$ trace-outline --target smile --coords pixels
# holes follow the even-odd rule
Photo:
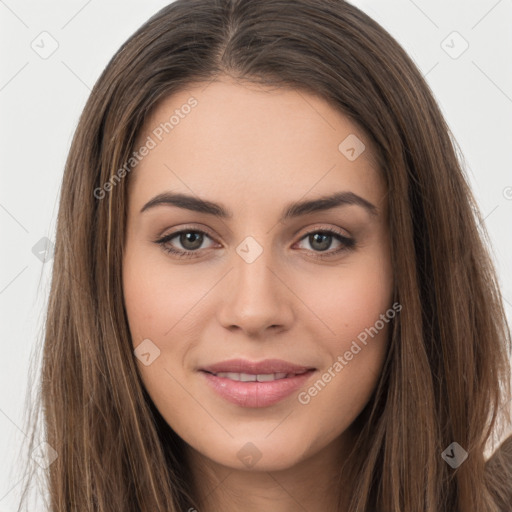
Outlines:
[[[235,373],[233,372],[218,372],[220,373],[212,374],[218,377],[225,378],[235,381],[248,382],[268,382],[296,376],[306,372],[302,372],[298,374],[294,373],[287,373],[283,372],[266,374]]]
[[[223,363],[200,369],[199,374],[203,376],[208,387],[218,396],[229,403],[246,408],[263,408],[277,404],[300,389],[316,370],[312,368],[294,365],[276,360],[253,363],[238,360]]]

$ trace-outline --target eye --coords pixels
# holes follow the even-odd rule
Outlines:
[[[161,246],[163,250],[179,257],[194,257],[203,244],[205,237],[210,238],[208,234],[204,231],[196,229],[184,229],[165,236],[154,242]],[[176,238],[178,242],[184,249],[174,247],[170,242]]]
[[[342,233],[332,229],[317,229],[309,232],[301,238],[300,242],[307,240],[315,257],[322,259],[332,257],[344,251],[354,250],[356,243],[355,239],[344,236]],[[212,239],[207,232],[197,229],[191,229],[187,228],[167,235],[155,241],[163,250],[180,258],[196,257],[203,245],[205,238]],[[340,245],[336,249],[328,251],[332,244],[333,240],[337,240]],[[178,248],[170,242],[176,238],[182,248]]]
[[[354,250],[356,243],[355,239],[347,237],[338,231],[330,229],[322,230],[324,229],[317,229],[307,233],[301,240],[301,241],[306,239],[315,254],[314,257],[323,258],[327,258],[332,257],[344,251]],[[333,250],[326,252],[332,246],[333,239],[338,241],[339,247]]]

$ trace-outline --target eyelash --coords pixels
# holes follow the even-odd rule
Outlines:
[[[325,259],[333,257],[345,251],[353,250],[356,246],[356,240],[352,238],[348,238],[337,231],[332,229],[316,229],[304,234],[300,241],[313,234],[332,235],[342,244],[338,249],[329,252],[311,251],[317,254],[313,257],[320,259]],[[184,233],[196,233],[210,237],[208,233],[199,229],[187,228],[167,235],[155,241],[156,244],[160,245],[163,250],[179,258],[193,258],[201,250],[196,250],[192,251],[188,250],[177,250],[171,246],[167,245],[171,240]]]

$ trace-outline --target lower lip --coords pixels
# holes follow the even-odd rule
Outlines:
[[[270,406],[279,402],[299,389],[310,377],[315,371],[311,370],[302,374],[282,379],[266,382],[248,382],[236,381],[222,377],[218,377],[210,373],[203,371],[200,372],[205,376],[208,383],[220,396],[230,402],[243,407],[260,408]]]

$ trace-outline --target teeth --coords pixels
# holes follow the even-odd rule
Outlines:
[[[260,382],[264,382],[276,380],[286,378],[288,374],[284,373],[277,373],[273,374],[265,374],[257,375],[257,381]]]
[[[283,372],[270,374],[258,374],[258,375],[243,373],[219,372],[215,376],[226,378],[237,381],[246,382],[265,382],[272,381],[285,378],[288,376],[292,376],[295,374],[288,374]]]

